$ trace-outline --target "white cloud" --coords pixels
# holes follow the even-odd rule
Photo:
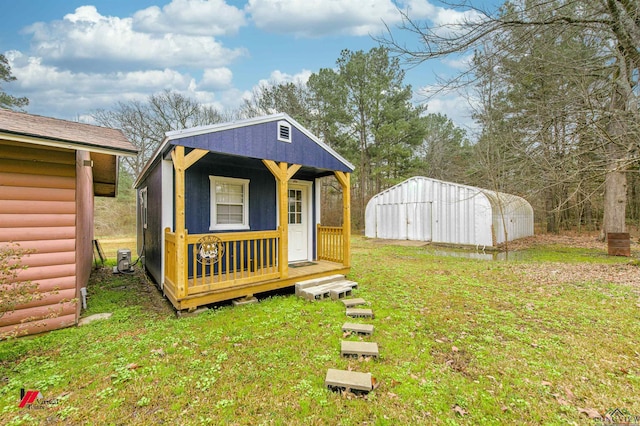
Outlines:
[[[276,83],[276,84],[293,82],[294,83],[306,83],[312,74],[310,70],[305,69],[300,72],[296,74],[290,74],[284,73],[279,70],[275,70],[271,72],[269,79],[261,79],[258,84],[259,85],[269,84]]]
[[[399,16],[396,7],[391,0],[249,0],[246,9],[258,28],[271,32],[293,34],[303,37],[318,37],[328,35],[347,35],[364,36],[378,32],[384,28],[383,20],[387,22],[398,22]]]
[[[439,36],[443,37],[447,37],[459,35],[467,31],[467,24],[480,22],[485,19],[484,15],[477,10],[465,5],[466,2],[462,2],[456,7],[452,6],[446,7],[436,6],[427,0],[400,0],[397,7],[410,18],[414,23],[421,27],[426,23],[425,28]],[[397,22],[388,21],[389,24]]]
[[[131,69],[144,65],[154,67],[191,66],[219,66],[227,64],[245,53],[243,49],[228,49],[211,37],[168,33],[157,35],[135,31],[132,26],[133,18],[121,18],[101,15],[94,6],[83,6],[76,9],[74,13],[66,15],[62,20],[49,23],[37,23],[27,28],[25,32],[33,34],[32,44],[34,53],[55,64],[73,64],[76,69],[91,70],[118,67]]]
[[[435,6],[425,0],[409,0],[399,5],[400,9],[407,13],[413,19],[420,19],[435,15],[437,12]]]
[[[472,117],[475,99],[471,98],[465,94],[457,92],[444,90],[443,86],[434,85],[421,87],[417,92],[417,96],[422,97],[421,101],[427,103],[427,113],[431,113],[435,114],[439,113],[445,115],[455,123],[459,127],[468,131],[470,136],[477,130],[478,126]]]
[[[198,87],[202,89],[218,90],[225,89],[230,87],[232,82],[233,74],[231,70],[227,68],[216,68],[214,69],[204,69],[202,80],[198,83]]]
[[[455,69],[460,71],[464,71],[469,70],[472,64],[473,58],[473,54],[469,54],[465,55],[456,57],[452,56],[446,58],[441,61],[447,66]]]
[[[231,70],[221,69],[205,70],[200,84],[189,74],[170,69],[134,71],[122,71],[102,73],[80,72],[59,69],[53,66],[43,64],[40,58],[27,56],[17,51],[9,51],[5,53],[12,71],[17,80],[12,83],[18,93],[29,98],[28,112],[71,119],[77,118],[79,114],[86,114],[97,109],[110,109],[118,102],[128,102],[134,100],[145,101],[150,94],[169,89],[186,95],[206,105],[214,106],[222,110],[239,106],[242,94],[231,86]],[[219,89],[208,90],[215,81]]]
[[[466,21],[478,19],[479,13],[472,11],[463,11],[435,6],[427,0],[402,0],[394,2],[390,0],[250,0],[245,9],[258,28],[271,32],[295,35],[301,37],[319,37],[329,35],[344,35],[359,36],[376,35],[385,30],[385,24],[391,27],[401,22],[401,16],[398,9],[406,13],[413,20],[429,20],[441,31],[453,31]]]
[[[133,16],[133,29],[137,31],[155,33],[177,33],[194,35],[215,36],[236,34],[242,26],[246,25],[245,15],[243,11],[233,6],[227,5],[224,0],[174,0],[160,9],[157,5],[136,12]]]

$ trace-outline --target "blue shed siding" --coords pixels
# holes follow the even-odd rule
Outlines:
[[[277,141],[277,122],[273,121],[218,132],[214,132],[171,140],[171,144],[194,148],[204,149],[214,152],[223,153],[261,159],[267,159],[279,162],[286,162],[292,164],[299,164],[320,169],[348,172],[352,170],[293,125],[291,126],[292,134],[292,143]],[[254,143],[259,140],[262,143]]]
[[[190,234],[199,234],[210,233],[211,213],[211,200],[209,176],[217,176],[233,178],[249,179],[249,225],[251,231],[268,230],[273,230],[277,229],[276,204],[276,184],[273,176],[260,161],[246,160],[246,166],[239,167],[229,164],[228,157],[215,156],[210,154],[187,170],[186,174],[185,193],[186,203],[185,207],[186,221],[186,227]]]
[[[145,180],[141,182],[138,188],[138,197],[142,188],[147,188],[148,211],[147,218],[147,230],[143,229],[142,222],[140,218],[140,203],[138,203],[138,241],[140,246],[144,245],[145,267],[147,271],[154,279],[156,283],[160,283],[162,272],[162,238],[163,232],[161,220],[162,204],[162,169],[160,166],[153,168]]]

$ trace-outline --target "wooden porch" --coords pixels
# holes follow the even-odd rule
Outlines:
[[[212,234],[199,234],[189,235],[185,230],[186,253],[179,257],[176,233],[165,229],[165,275],[163,291],[177,309],[191,309],[208,304],[243,297],[292,286],[299,281],[338,274],[347,274],[351,268],[344,261],[344,235],[341,227],[329,227],[317,226],[317,261],[295,264],[279,264],[282,230]],[[202,241],[213,238],[216,242],[216,252],[221,254],[212,262],[202,262],[200,256]],[[188,259],[188,265],[179,268],[179,258]]]
[[[164,268],[163,291],[177,309],[192,309],[202,305],[242,297],[291,286],[297,281],[337,274],[347,274],[350,269],[350,173],[338,171],[333,172],[343,191],[343,227],[327,227],[319,225],[315,228],[316,248],[315,261],[307,266],[289,268],[288,259],[288,183],[303,166],[299,164],[262,160],[263,164],[275,178],[278,196],[277,203],[279,212],[277,230],[226,232],[212,234],[190,234],[185,226],[185,172],[209,152],[202,149],[194,149],[187,154],[183,146],[176,146],[171,153],[175,176],[175,232],[168,228],[164,229]]]

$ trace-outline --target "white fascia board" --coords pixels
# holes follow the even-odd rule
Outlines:
[[[166,136],[164,139],[151,157],[147,162],[139,175],[133,185],[136,189],[143,179],[148,174],[149,169],[156,159],[160,153],[164,151],[165,148],[169,141],[169,140]]]

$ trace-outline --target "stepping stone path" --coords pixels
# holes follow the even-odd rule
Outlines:
[[[357,283],[345,279],[344,275],[333,275],[331,276],[298,282],[295,285],[295,295],[310,301],[319,301],[324,299],[341,300],[345,307],[347,316],[354,318],[375,318],[372,309],[354,307],[364,305],[368,302],[361,298],[349,298],[357,287]],[[325,386],[332,390],[358,391],[367,393],[373,390],[373,385],[371,373],[365,373],[334,369],[329,369],[326,373]],[[341,356],[353,356],[362,357],[366,356],[379,358],[378,344],[373,342],[350,341],[345,340],[341,342]],[[367,336],[373,335],[374,326],[370,324],[347,322],[342,325],[342,333],[350,333]]]

